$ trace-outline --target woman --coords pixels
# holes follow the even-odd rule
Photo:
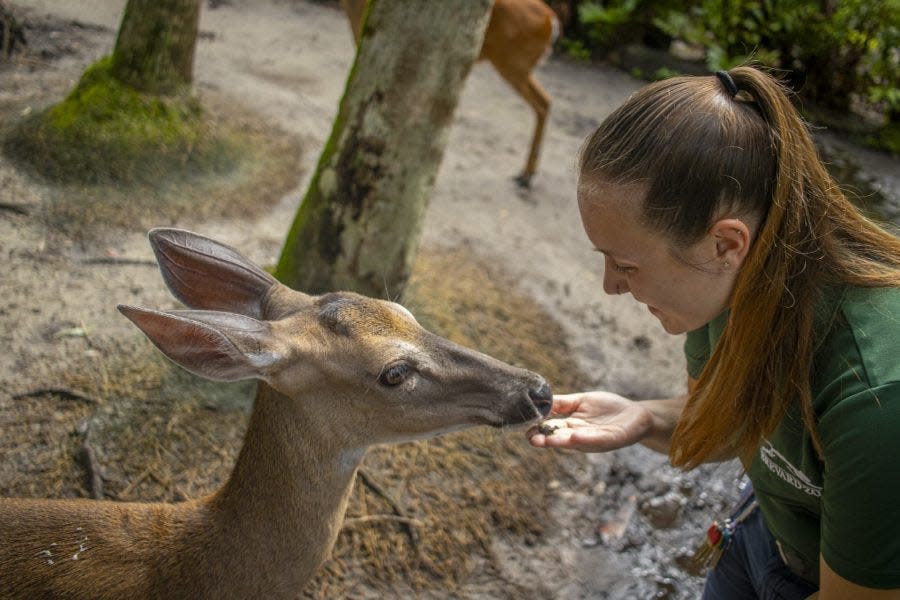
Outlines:
[[[780,85],[766,74],[749,66],[710,76],[673,78],[644,87],[611,115],[586,142],[581,155],[578,200],[585,232],[605,261],[603,288],[607,294],[630,294],[649,309],[669,334],[687,333],[688,393],[673,398],[635,402],[605,391],[555,397],[551,425],[528,431],[532,446],[600,452],[638,443],[668,454],[673,465],[689,469],[705,462],[739,456],[753,485],[756,500],[742,507],[734,535],[706,579],[705,599],[780,598],[900,598],[900,376],[900,241],[865,218],[844,196],[821,163],[806,128]]]

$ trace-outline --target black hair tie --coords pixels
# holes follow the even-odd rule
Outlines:
[[[732,77],[727,71],[720,70],[715,72],[716,77],[720,80],[729,96],[733,99],[739,91]]]

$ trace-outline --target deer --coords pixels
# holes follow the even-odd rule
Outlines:
[[[374,444],[395,444],[477,426],[500,428],[529,424],[548,415],[553,395],[542,376],[456,344],[424,329],[403,305],[342,291],[313,296],[287,287],[229,246],[184,229],[151,229],[149,236],[164,282],[186,309],[154,310],[119,304],[118,309],[171,361],[192,373],[216,381],[258,380],[257,390],[245,437],[231,474],[220,488],[198,499],[172,503],[147,503],[84,499],[0,499],[0,598],[128,599],[296,598],[330,552],[340,531],[351,490],[367,448]]]
[[[535,77],[534,72],[539,63],[549,54],[560,33],[560,23],[554,11],[542,0],[495,0],[486,30],[478,60],[487,60],[497,72],[535,112],[535,126],[524,170],[513,179],[521,188],[529,188],[537,169],[546,120],[550,110],[551,98]],[[360,43],[368,0],[341,0],[341,5],[348,19],[355,42]]]

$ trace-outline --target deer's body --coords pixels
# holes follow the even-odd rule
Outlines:
[[[121,504],[86,500],[58,500],[48,506],[47,501],[31,499],[5,499],[0,502],[0,520],[3,524],[3,545],[0,551],[0,598],[66,598],[79,599],[189,597],[181,594],[197,593],[192,580],[181,590],[173,590],[174,583],[183,581],[177,572],[192,556],[182,551],[187,540],[196,545],[205,545],[210,530],[204,526],[204,512],[201,502],[178,504]]]
[[[550,108],[551,98],[534,76],[534,71],[540,62],[550,51],[559,34],[559,21],[552,9],[542,0],[495,0],[487,27],[479,58],[488,61],[525,101],[535,113],[535,127],[525,167],[516,180],[520,185],[527,187],[536,171],[547,116]],[[341,0],[342,6],[350,22],[351,30],[357,43],[361,37],[363,21],[368,0]]]
[[[225,304],[265,320],[212,310],[158,312],[121,308],[171,359],[195,372],[219,379],[242,379],[251,371],[262,377],[244,443],[228,482],[203,499],[176,504],[70,500],[0,499],[0,598],[132,599],[151,598],[295,598],[328,554],[338,534],[356,473],[368,445],[426,436],[481,423],[497,425],[526,422],[549,411],[549,389],[539,377],[452,344],[420,328],[395,305],[345,293],[312,298],[285,288],[225,246],[208,246],[209,240],[183,232],[157,229],[155,244],[164,276],[176,295],[189,305],[215,309]],[[416,370],[395,384],[398,360]]]

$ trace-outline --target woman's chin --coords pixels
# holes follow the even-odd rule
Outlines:
[[[659,310],[652,307],[648,307],[651,313],[658,319],[666,333],[673,335],[683,334],[689,330],[680,323],[675,322]]]

